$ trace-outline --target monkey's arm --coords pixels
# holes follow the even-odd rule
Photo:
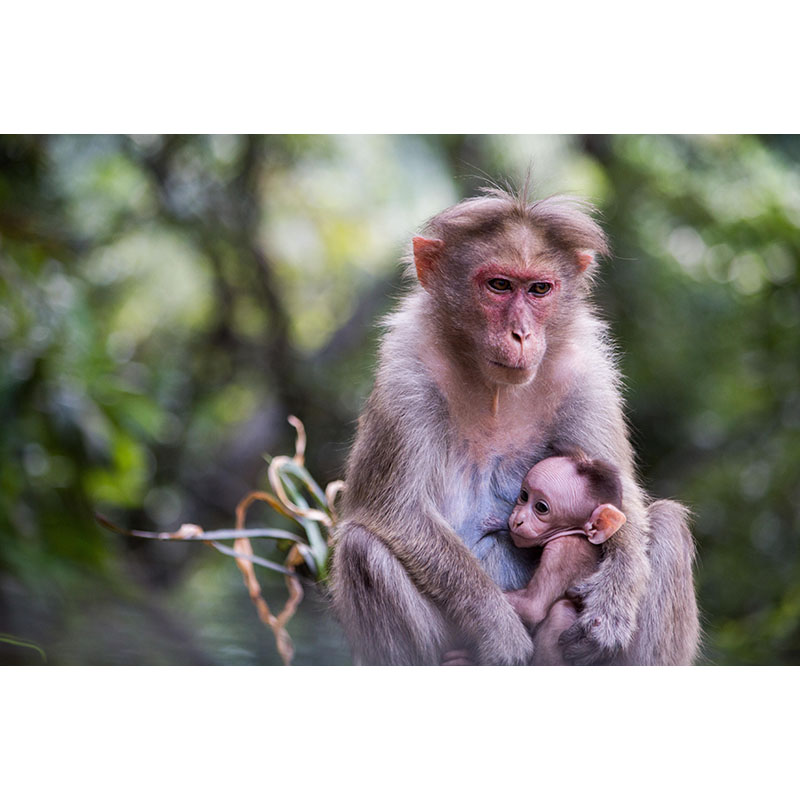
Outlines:
[[[499,589],[439,512],[435,494],[438,479],[434,468],[443,461],[441,427],[431,423],[429,410],[424,406],[414,418],[414,425],[402,429],[402,421],[382,413],[380,403],[373,397],[360,424],[358,437],[348,465],[342,524],[353,522],[360,524],[383,542],[400,563],[421,594],[431,599],[467,638],[484,664],[529,664],[533,649],[532,641],[524,626]]]
[[[581,608],[578,620],[560,639],[565,658],[571,663],[579,665],[609,662],[630,643],[636,629],[639,606],[650,577],[651,567],[647,554],[646,499],[633,474],[633,458],[622,410],[613,392],[597,387],[584,391],[580,400],[572,399],[555,429],[559,435],[554,444],[556,450],[571,446],[579,446],[591,457],[604,458],[619,467],[623,484],[623,498],[622,509],[627,519],[626,524],[602,545],[602,557],[598,569],[589,577],[579,582],[568,595]]]
[[[556,539],[548,543],[543,550],[540,562],[529,584],[523,589],[506,593],[508,600],[526,624],[532,627],[539,625],[545,618],[553,604],[578,582],[587,578],[596,570],[600,554],[599,547],[590,543],[584,536],[572,535]]]
[[[472,643],[482,664],[529,664],[533,651],[532,640],[504,595],[484,571],[475,557],[451,529],[429,509],[429,517],[418,521],[419,527],[414,536],[409,536],[398,519],[396,527],[387,527],[379,534],[404,566],[419,589],[436,603]]]
[[[623,648],[630,644],[636,629],[640,603],[645,591],[651,570],[646,551],[646,529],[643,508],[634,510],[631,504],[622,504],[628,520],[625,526],[603,545],[603,556],[598,569],[594,574],[572,587],[566,595],[577,604],[580,610],[578,621],[560,639],[567,660],[575,664],[587,664],[608,662]]]

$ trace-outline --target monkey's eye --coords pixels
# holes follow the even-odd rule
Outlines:
[[[541,500],[535,503],[534,508],[537,513],[542,514],[547,514],[550,510],[550,509],[547,503]]]
[[[535,282],[531,285],[529,289],[529,293],[540,297],[546,295],[551,291],[552,287],[551,283],[541,281],[543,282]]]
[[[522,489],[520,492],[519,497],[519,502],[525,504],[523,503],[527,503],[529,496],[526,490]]]
[[[488,281],[487,284],[489,288],[496,292],[506,292],[511,290],[512,286],[509,280],[501,278],[493,278]]]

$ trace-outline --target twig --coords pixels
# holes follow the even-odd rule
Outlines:
[[[288,419],[297,432],[294,457],[279,456],[272,459],[268,471],[269,482],[275,493],[260,491],[250,492],[237,504],[235,514],[235,529],[221,529],[207,532],[195,524],[186,523],[174,532],[151,532],[125,529],[100,514],[95,515],[98,522],[110,530],[132,537],[172,541],[199,541],[235,559],[259,618],[273,633],[278,651],[284,664],[290,665],[294,654],[294,645],[286,629],[304,595],[302,586],[296,574],[296,567],[306,562],[319,581],[325,578],[332,528],[335,523],[334,501],[344,485],[341,480],[327,484],[324,493],[304,466],[306,435],[302,422],[292,415]],[[249,507],[257,501],[266,503],[273,509],[304,528],[308,543],[296,534],[276,528],[244,528]],[[289,596],[278,615],[273,614],[263,595],[261,586],[255,573],[254,564],[283,573]],[[254,554],[251,542],[255,538],[282,539],[293,543],[282,565]],[[297,484],[302,484],[320,508],[311,508]],[[232,548],[218,542],[231,538],[234,542]],[[328,528],[324,537],[317,522]]]
[[[224,554],[239,558],[245,558],[255,564],[287,575],[293,574],[293,570],[274,562],[251,553],[247,555],[238,553],[232,548],[216,543],[220,539],[263,538],[291,540],[302,545],[302,540],[297,535],[275,529],[221,530],[205,532],[198,526],[191,524],[185,524],[176,532],[148,532],[122,528],[96,512],[95,517],[102,526],[121,534],[136,538],[155,539],[165,541],[201,541]]]

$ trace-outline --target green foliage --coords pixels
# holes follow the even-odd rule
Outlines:
[[[41,641],[51,663],[254,663],[272,658],[234,568],[204,548],[124,540],[94,525],[95,509],[134,529],[173,530],[187,520],[210,528],[227,526],[239,499],[267,482],[263,452],[290,452],[289,412],[301,417],[314,441],[307,468],[325,484],[339,476],[374,366],[377,321],[403,286],[396,263],[412,232],[426,217],[482,185],[481,172],[497,178],[522,174],[531,162],[540,191],[577,191],[598,202],[615,251],[598,284],[597,300],[618,341],[631,421],[644,481],[654,495],[676,497],[692,505],[699,548],[698,582],[710,662],[787,665],[800,662],[800,562],[798,556],[800,433],[800,146],[796,137],[522,137],[449,135],[392,137],[0,137],[0,600],[0,629],[19,639]],[[307,601],[290,626],[301,664],[345,659],[335,634],[315,641],[323,616]],[[312,566],[325,574],[324,536],[316,520],[303,520]],[[315,498],[298,490],[307,475],[286,476],[286,491],[298,506]],[[0,659],[24,662],[26,648],[2,646]],[[282,519],[264,510],[251,524],[279,528]],[[282,555],[277,544],[259,544],[268,560]],[[218,622],[222,605],[242,611]],[[218,603],[200,602],[205,586]]]
[[[39,646],[34,643],[23,640],[16,637],[0,633],[0,644],[5,645],[9,645],[15,647],[28,648],[33,650],[38,653],[43,663],[46,663],[47,660],[45,652]]]

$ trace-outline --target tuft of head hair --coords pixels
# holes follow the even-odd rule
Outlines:
[[[577,474],[585,478],[588,482],[593,499],[599,504],[609,503],[620,509],[622,504],[622,483],[620,473],[617,467],[608,462],[601,459],[592,459],[585,457],[574,459]]]
[[[573,461],[577,474],[585,478],[588,482],[593,500],[600,504],[609,503],[621,508],[622,498],[622,483],[619,469],[609,462],[602,459],[592,459],[581,449],[576,447],[559,450],[558,456],[568,458]]]
[[[530,195],[530,181],[526,180],[519,189],[490,186],[482,188],[480,196],[467,199],[443,211],[429,220],[424,227],[425,234],[444,240],[448,245],[472,237],[497,231],[510,222],[521,221],[541,232],[558,248],[574,251],[585,250],[606,256],[610,253],[606,235],[596,220],[597,210],[589,201],[567,195],[555,195],[534,201]]]

